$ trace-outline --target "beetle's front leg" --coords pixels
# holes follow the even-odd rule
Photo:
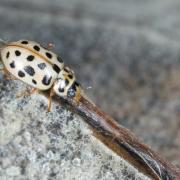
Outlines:
[[[8,80],[17,80],[17,78],[11,74],[9,72],[5,67],[1,67],[3,68],[0,68],[0,70],[4,76],[5,79]]]
[[[36,88],[30,88],[26,87],[26,90],[22,92],[21,92],[16,95],[17,97],[18,98],[31,95],[32,94],[39,92],[40,91]]]
[[[48,97],[49,102],[48,103],[48,107],[47,112],[50,112],[51,110],[52,102],[52,98],[54,94],[54,89],[52,87],[50,90],[49,99]]]

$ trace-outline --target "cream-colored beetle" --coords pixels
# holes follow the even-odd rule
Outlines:
[[[46,90],[50,88],[54,82],[58,75],[60,71],[64,68],[64,64],[62,60],[54,53],[47,50],[34,41],[20,40],[20,41],[8,43],[2,48],[1,53],[1,58],[5,68],[9,72],[14,76],[19,79],[28,84],[40,90]]]
[[[39,90],[46,90],[51,89],[51,95],[54,93],[60,96],[64,96],[75,97],[77,92],[79,92],[80,88],[78,84],[72,71],[68,68],[64,68],[64,64],[61,58],[60,58],[54,53],[41,46],[41,45],[33,41],[25,40],[20,40],[16,42],[5,43],[4,47],[2,47],[0,53],[2,62],[4,66],[4,70],[12,75],[16,78]],[[51,100],[50,103],[51,105]],[[49,107],[50,109],[50,104]]]

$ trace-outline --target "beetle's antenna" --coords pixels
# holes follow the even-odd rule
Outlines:
[[[4,40],[0,38],[0,43],[5,44],[3,45],[7,44],[7,41]]]
[[[0,51],[3,47],[3,46],[7,45],[7,42],[9,41],[6,41],[0,38]]]
[[[7,45],[8,41],[4,40],[0,38],[0,51],[5,47],[3,46]],[[1,62],[1,58],[0,60]]]

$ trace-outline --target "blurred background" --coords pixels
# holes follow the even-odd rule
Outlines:
[[[90,0],[5,0],[0,0],[0,38],[10,41],[22,39],[28,39],[37,41],[44,45],[51,43],[55,44],[54,51],[59,54],[64,60],[66,64],[73,68],[86,93],[105,111],[118,121],[122,125],[130,129],[143,141],[162,154],[174,164],[180,167],[180,10],[180,0],[174,0]]]

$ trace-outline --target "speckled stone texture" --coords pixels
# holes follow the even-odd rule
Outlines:
[[[17,98],[16,94],[26,87],[20,81],[19,83],[3,80],[1,75],[0,80],[0,138],[0,180],[23,179],[33,179],[81,180],[93,180],[98,179],[105,180],[128,179],[148,179],[125,161],[119,157],[102,144],[94,137],[93,138],[92,133],[82,119],[74,115],[59,105],[54,103],[51,113],[46,114],[48,101],[45,97],[39,94],[35,94],[24,98]]]
[[[93,100],[121,124],[129,128],[142,140],[161,153],[174,164],[180,167],[180,60],[180,10],[180,0],[153,0],[149,1],[137,0],[90,0],[53,0],[26,0],[0,0],[0,19],[1,23],[0,32],[1,38],[8,40],[16,40],[23,38],[35,40],[44,44],[51,42],[56,45],[54,51],[61,55],[65,62],[73,68],[86,92]],[[132,176],[141,176],[128,166],[132,170],[121,170],[125,163],[103,148],[99,148],[98,142],[94,143],[95,140],[80,119],[71,115],[67,111],[60,108],[54,110],[49,115],[45,115],[46,99],[38,95],[34,95],[30,98],[15,100],[15,89],[20,84],[15,82],[9,86],[10,82],[2,81],[0,90],[1,104],[0,109],[2,128],[0,141],[3,147],[2,156],[7,157],[2,164],[4,177],[4,170],[8,174],[27,174],[31,171],[40,176],[50,174],[55,178],[58,171],[67,178],[67,173],[79,180],[80,175],[82,179],[90,178],[102,178],[110,179],[109,176],[115,179],[133,179]],[[74,166],[72,162],[78,155],[80,167]],[[92,153],[85,161],[82,153]],[[106,161],[111,155],[113,158],[107,166]],[[48,149],[55,147],[53,151],[47,156]],[[58,155],[58,161],[53,153]],[[47,158],[52,155],[55,159]],[[75,140],[78,135],[80,140]],[[51,169],[57,171],[52,173]]]

